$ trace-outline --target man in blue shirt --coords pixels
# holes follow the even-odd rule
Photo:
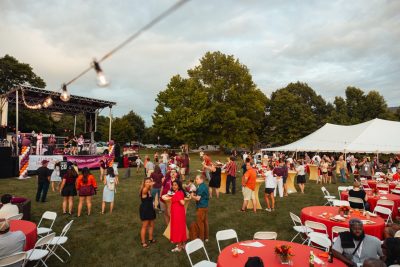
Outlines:
[[[207,187],[204,183],[204,177],[200,175],[196,175],[195,181],[198,186],[196,194],[192,193],[192,197],[196,202],[196,221],[191,227],[191,234],[190,236],[192,240],[199,238],[204,241],[208,241],[209,232],[208,217],[208,211],[209,191]]]

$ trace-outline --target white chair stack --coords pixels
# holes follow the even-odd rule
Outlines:
[[[189,242],[185,245],[185,250],[187,255],[189,259],[190,265],[193,267],[216,267],[216,263],[210,261],[209,257],[202,241],[203,240],[197,239],[194,240]],[[199,262],[194,265],[191,259],[190,254],[196,251],[201,250],[199,249],[203,249],[207,258],[207,260],[203,260]]]
[[[26,252],[19,252],[14,254],[0,258],[0,267],[7,266],[9,266],[17,263],[21,263],[20,266],[22,265],[23,267],[26,257]]]
[[[222,230],[217,232],[216,235],[216,239],[219,251],[220,253],[221,251],[219,241],[227,240],[232,239],[236,239],[236,242],[240,242],[238,241],[238,237],[236,231],[232,229],[228,229],[226,230]]]
[[[292,238],[291,242],[293,242],[300,234],[301,239],[303,240],[302,244],[303,244],[307,241],[307,237],[305,240],[302,235],[304,234],[304,235],[308,236],[309,233],[313,232],[313,230],[311,228],[304,226],[301,220],[298,216],[291,212],[289,212],[294,225],[293,224],[293,229],[298,233]]]
[[[48,235],[39,239],[36,243],[33,249],[29,250],[27,253],[26,261],[40,261],[43,265],[47,267],[46,263],[45,263],[48,258],[47,256],[51,253],[51,249],[49,247],[48,243],[54,238],[55,234],[56,233],[52,233]]]
[[[253,237],[253,239],[258,240],[276,240],[277,238],[277,233],[275,232],[262,231],[260,232],[256,232]]]
[[[57,217],[57,213],[56,212],[46,211],[42,216],[37,227],[37,234],[40,236],[44,236],[52,232],[52,228]],[[51,221],[51,223],[50,227],[43,227],[42,224],[44,221],[45,220]]]

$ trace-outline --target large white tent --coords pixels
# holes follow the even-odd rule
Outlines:
[[[303,151],[318,152],[331,152],[354,153],[381,153],[385,154],[396,153],[400,153],[400,122],[378,119],[374,119],[363,123],[348,126],[332,124],[328,123],[311,134],[299,140],[287,145],[272,148],[262,149],[264,151],[295,151],[299,152]]]

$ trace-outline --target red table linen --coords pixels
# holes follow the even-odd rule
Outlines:
[[[37,240],[37,226],[33,222],[22,220],[13,220],[11,221],[10,222],[10,231],[13,232],[17,231],[21,231],[25,234],[26,238],[25,248],[24,249],[25,251],[29,250],[33,248]]]

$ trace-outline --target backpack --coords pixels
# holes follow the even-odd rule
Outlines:
[[[109,190],[114,191],[115,189],[115,177],[110,177],[108,181],[107,179],[107,186]]]

